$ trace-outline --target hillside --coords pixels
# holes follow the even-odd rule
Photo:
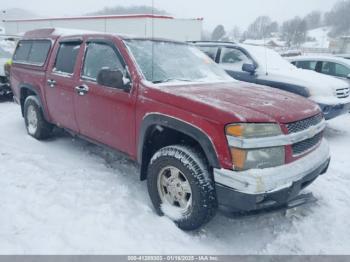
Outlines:
[[[329,48],[330,42],[330,37],[328,36],[331,29],[328,27],[321,27],[311,30],[310,29],[307,33],[307,36],[311,39],[313,39],[313,41],[309,41],[305,42],[302,46],[305,48]]]

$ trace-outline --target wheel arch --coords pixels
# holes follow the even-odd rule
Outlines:
[[[41,109],[43,113],[46,120],[48,120],[48,116],[45,108],[43,105],[42,100],[40,94],[35,87],[30,84],[22,84],[19,86],[20,94],[20,104],[21,108],[22,116],[24,116],[24,105],[25,101],[28,96],[34,96],[36,97],[36,101]]]
[[[160,135],[165,127],[167,133],[162,134],[169,134],[169,138],[163,146],[173,145],[175,141],[180,142],[184,140],[197,144],[200,148],[210,167],[215,168],[220,168],[220,166],[216,151],[214,146],[208,135],[201,129],[191,124],[169,116],[157,113],[153,113],[146,116],[143,120],[140,131],[137,153],[137,160],[141,167],[140,180],[147,180],[147,170],[149,162],[153,155],[154,151],[160,149],[158,145],[154,148],[150,147],[151,142],[155,132],[159,132]],[[175,139],[174,134],[179,135],[179,137]]]

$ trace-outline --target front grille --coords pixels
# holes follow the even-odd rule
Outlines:
[[[323,132],[322,132],[317,135],[311,138],[298,143],[292,145],[293,155],[296,156],[305,153],[310,150],[314,148],[315,146],[319,144],[323,137]]]
[[[294,133],[300,132],[305,130],[320,123],[321,123],[324,118],[322,113],[321,113],[317,115],[303,120],[292,123],[286,124],[288,131],[289,134]]]
[[[336,96],[339,98],[345,98],[349,97],[350,93],[350,89],[349,87],[347,88],[337,89],[336,92]]]

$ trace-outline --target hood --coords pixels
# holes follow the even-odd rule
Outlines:
[[[270,70],[266,76],[262,76],[263,79],[267,79],[273,81],[281,81],[281,82],[307,87],[312,97],[313,96],[335,96],[337,89],[343,89],[349,87],[349,82],[336,78],[322,74],[309,70],[300,69],[292,67],[294,68],[279,70]]]
[[[313,116],[320,112],[319,107],[309,100],[293,94],[276,89],[242,82],[236,82],[216,83],[171,85],[171,84],[158,85],[150,87],[150,92],[146,92],[148,96],[153,96],[152,92],[161,93],[163,95],[157,95],[157,101],[162,100],[163,103],[172,105],[213,120],[231,122],[252,122],[258,123],[267,122],[288,123],[293,122]]]

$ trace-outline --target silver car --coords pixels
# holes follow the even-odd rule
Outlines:
[[[299,57],[289,58],[288,59],[290,62],[299,68],[316,71],[317,72],[328,75],[347,80],[350,82],[350,60],[341,57],[331,56],[297,56]]]

